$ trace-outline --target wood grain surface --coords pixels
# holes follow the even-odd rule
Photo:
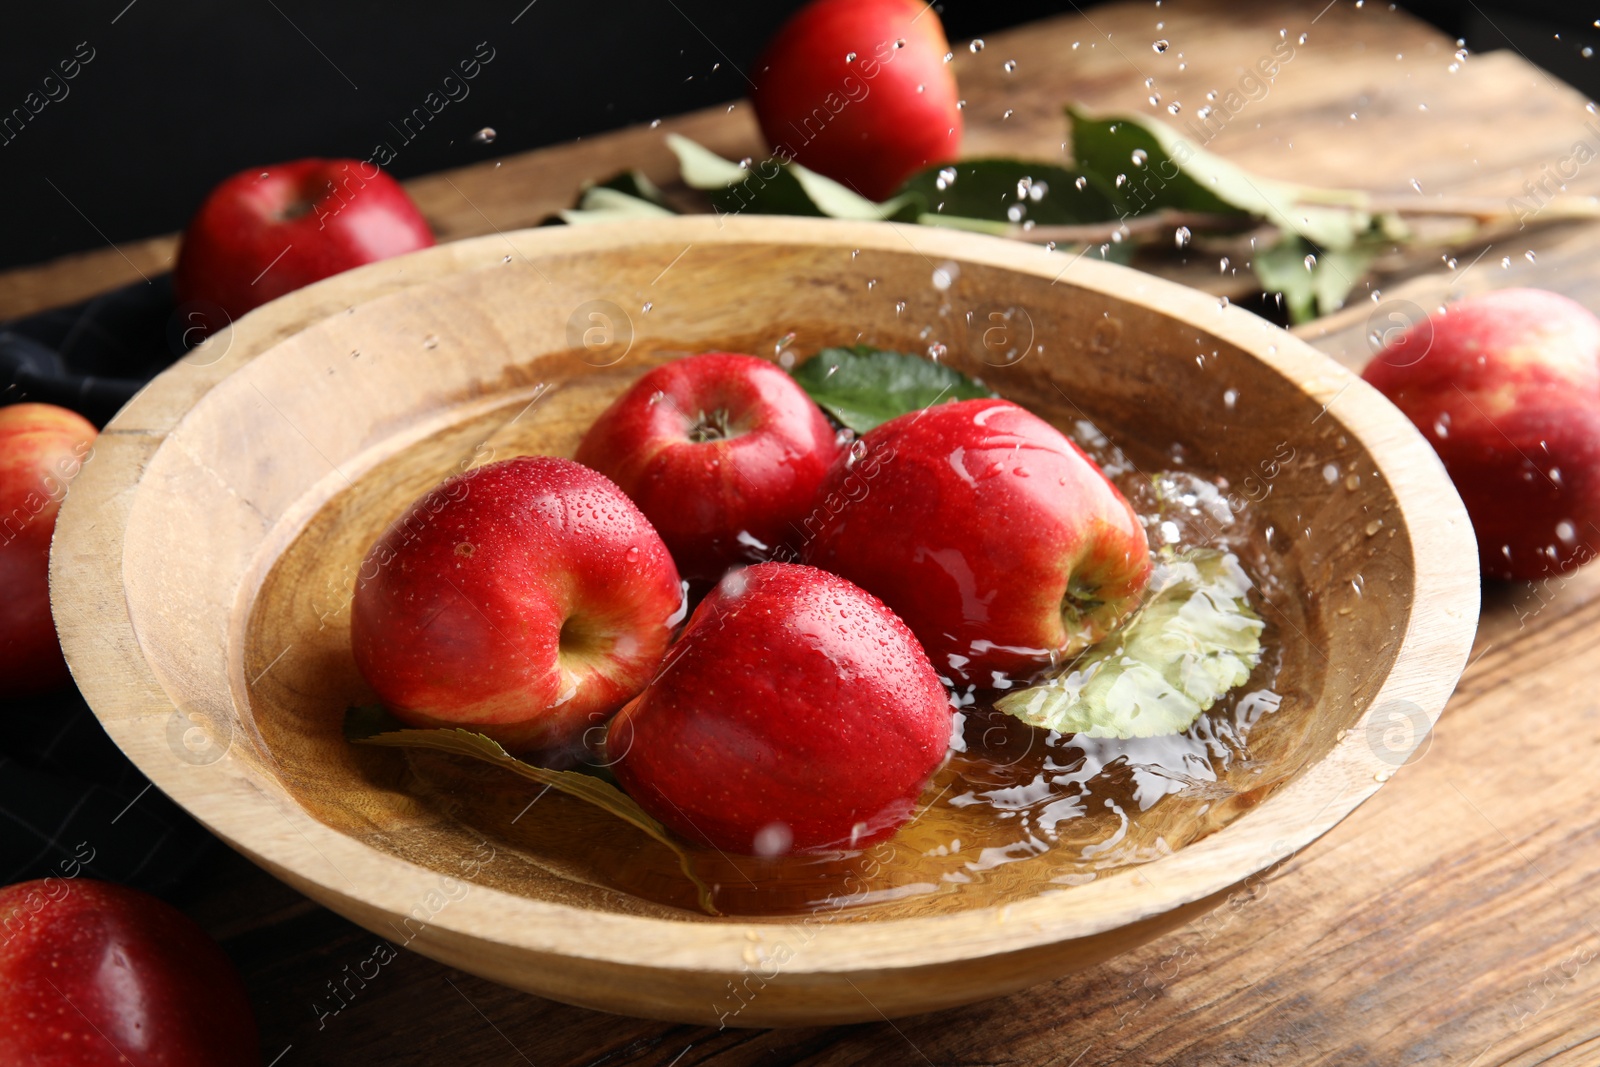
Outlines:
[[[530,997],[403,952],[369,982],[375,939],[226,853],[186,904],[243,966],[263,1027],[264,1062],[283,1065],[364,1063],[711,1064],[1277,1064],[1590,1064],[1600,1061],[1600,931],[1593,919],[1600,853],[1600,785],[1593,773],[1600,719],[1594,689],[1600,570],[1561,580],[1488,587],[1473,661],[1429,744],[1379,795],[1320,841],[1253,883],[1249,895],[1145,947],[1060,981],[965,1009],[867,1026],[760,1032],[719,1031],[603,1016]],[[1266,95],[1249,103],[1207,146],[1273,176],[1403,193],[1527,197],[1523,184],[1572,159],[1575,142],[1600,143],[1581,97],[1508,52],[1470,57],[1452,73],[1454,43],[1383,4],[1309,3],[1130,4],[1094,9],[991,38],[978,56],[956,49],[970,126],[966,149],[1050,156],[1063,140],[1058,105],[1074,98],[1098,107],[1145,108],[1147,76],[1191,115],[1210,90],[1226,90],[1285,33],[1309,36]],[[1391,298],[1427,308],[1450,295],[1513,284],[1540,284],[1600,308],[1599,227],[1567,223],[1466,250],[1451,267],[1436,253],[1389,265],[1381,297],[1300,331],[1353,368],[1365,361],[1372,317]],[[580,182],[632,164],[670,176],[658,131],[639,129],[411,183],[440,235],[484,234],[528,224],[569,203]],[[0,315],[76,300],[171,261],[169,239],[0,275]],[[745,104],[664,122],[735,158],[758,150],[753,121]],[[1187,282],[1224,290],[1246,283],[1197,257],[1171,271]],[[1592,196],[1600,186],[1592,163],[1567,181],[1566,196]],[[1159,34],[1174,46],[1158,58],[1148,45]]]

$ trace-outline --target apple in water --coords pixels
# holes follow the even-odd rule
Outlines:
[[[932,164],[957,158],[963,126],[956,81],[944,57],[950,50],[937,13],[922,0],[818,0],[802,8],[781,28],[754,67],[751,97],[764,136],[776,157],[793,160],[838,181],[875,200],[887,200],[912,173]]]
[[[495,462],[447,480],[419,500],[376,541],[360,570],[352,607],[351,638],[357,667],[397,718],[419,727],[456,726],[480,732],[515,750],[550,750],[572,747],[645,686],[658,667],[684,607],[679,577],[666,547],[636,506],[610,480],[580,464],[546,455]]]
[[[835,432],[823,412],[788,374],[764,359],[719,351],[677,360],[649,371],[595,420],[580,444],[575,458],[617,482],[662,535],[684,579],[716,581],[734,564],[764,560],[798,533],[798,522],[813,508],[815,493],[838,453]]]
[[[369,161],[312,158],[245,170],[227,179],[212,190],[185,230],[174,275],[175,295],[180,302],[203,301],[218,305],[232,319],[291,291],[349,269],[434,245],[434,239],[425,219],[399,183]]]
[[[1543,290],[1509,289],[1463,300],[1411,328],[1372,358],[1362,376],[1406,414],[1435,448],[1474,523],[1482,572],[1492,578],[1533,580],[1570,571],[1600,553],[1600,318],[1570,299]]]
[[[985,687],[1023,678],[1102,639],[1135,607],[1151,571],[1147,536],[1130,504],[1080,449],[1047,423],[1013,403],[995,398],[948,403],[897,417],[865,434],[820,490],[827,512],[810,532],[805,561],[848,578],[876,595],[909,625],[943,675]]]
[[[91,453],[96,427],[74,412],[48,404],[24,403],[0,408],[0,692],[7,696],[33,695],[64,685],[70,680],[52,619],[48,581],[49,553],[58,510],[71,482]]]
[[[766,563],[733,571],[700,603],[656,679],[612,721],[605,744],[617,778],[640,805],[681,836],[733,852],[773,855],[794,851],[855,847],[891,834],[910,817],[923,788],[947,752],[952,730],[951,704],[928,659],[907,627],[871,594],[832,574],[797,564]]]
[[[258,1030],[240,976],[218,946],[190,919],[155,897],[111,883],[54,877],[0,888],[0,1042],[0,1064],[49,1067],[260,1067]]]

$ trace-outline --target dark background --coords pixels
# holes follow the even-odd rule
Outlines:
[[[9,112],[85,40],[95,53],[62,100],[46,105],[0,153],[0,269],[180,229],[210,186],[240,169],[311,155],[366,157],[384,139],[401,150],[389,170],[400,178],[449,168],[739,98],[747,91],[743,71],[799,1],[703,0],[482,0],[314,3],[309,0],[132,0],[34,4],[9,14],[0,36],[0,116]],[[1419,0],[1403,5],[1479,51],[1509,46],[1592,95],[1600,95],[1600,60],[1584,60],[1581,47],[1600,49],[1600,3],[1549,0]],[[1079,7],[1045,0],[947,0],[938,6],[953,42]],[[416,140],[403,146],[388,124],[411,112],[481,41],[495,49],[495,58],[470,85],[470,95],[445,107]],[[488,125],[498,133],[492,145],[475,142],[472,134]]]

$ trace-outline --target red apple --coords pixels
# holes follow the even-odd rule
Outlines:
[[[210,193],[184,233],[174,277],[175,294],[180,302],[204,301],[219,305],[232,319],[288,292],[349,269],[434,245],[433,236],[424,218],[399,183],[368,161],[305,159],[243,171],[225,180]]]
[[[552,749],[573,745],[641,689],[657,669],[683,609],[683,593],[670,554],[646,519],[614,484],[588,468],[564,459],[537,455],[493,463],[448,480],[420,499],[376,542],[362,566],[352,607],[351,642],[358,667],[391,713],[415,726],[458,726],[479,731],[514,749]]]
[[[618,779],[639,804],[678,834],[731,852],[768,854],[859,845],[888,836],[909,818],[923,787],[946,754],[953,726],[950,702],[929,661],[906,626],[875,598],[845,580],[808,566],[767,563],[731,572],[697,608],[658,677],[612,721],[605,744]]]
[[[1362,375],[1407,415],[1435,448],[1465,505],[1478,538],[1480,569],[1489,577],[1532,579],[1564,573],[1593,558],[1600,549],[1600,318],[1564,296],[1540,290],[1511,289],[1463,300],[1410,329],[1373,358]]]
[[[49,550],[59,507],[69,485],[91,453],[97,430],[78,414],[49,404],[26,403],[0,408],[0,692],[11,697],[43,692],[66,684],[70,678],[58,643],[50,608],[48,578]]]
[[[798,532],[797,522],[813,507],[815,492],[839,451],[835,433],[825,415],[788,374],[762,359],[731,353],[709,353],[670,362],[649,372],[595,420],[579,446],[576,459],[613,479],[635,502],[660,533],[685,579],[716,581],[732,564],[765,560]]]
[[[240,976],[220,949],[192,920],[156,898],[122,886],[84,879],[51,878],[0,888],[0,1064],[37,1067],[260,1067],[258,1032]]]
[[[1147,539],[1132,507],[1089,458],[1052,426],[1007,400],[978,399],[945,404],[898,417],[865,434],[850,455],[866,463],[840,462],[822,488],[823,511],[809,528],[806,561],[846,577],[880,597],[915,632],[936,666],[950,677],[986,686],[1026,675],[1101,640],[1135,605],[1151,573]]]
[[[763,134],[776,156],[794,160],[878,201],[888,198],[912,174],[930,164],[956,158],[963,128],[956,81],[944,58],[950,49],[936,12],[921,0],[816,0],[800,10],[780,30],[756,64],[751,96]]]

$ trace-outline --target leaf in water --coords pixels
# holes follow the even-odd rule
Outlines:
[[[527,763],[508,754],[498,743],[480,733],[457,728],[416,729],[407,727],[377,704],[348,709],[344,724],[345,737],[352,743],[388,747],[415,748],[474,758],[494,765],[590,804],[639,829],[676,853],[684,875],[696,886],[701,908],[711,915],[719,914],[712,902],[711,891],[692,869],[691,856],[667,829],[618,788],[594,776],[574,771],[557,771]]]
[[[965,160],[924,170],[907,179],[899,195],[916,197],[920,213],[917,222],[975,228],[967,224],[975,220],[1016,225],[1028,220],[1040,225],[1068,225],[1112,221],[1121,214],[1110,190],[1098,175],[1089,175],[1051,164],[1004,158]]]
[[[1046,683],[1005,695],[995,703],[998,708],[1030,724],[1055,731],[1099,738],[1150,737],[1182,733],[1226,692],[1244,683],[1260,659],[1263,623],[1248,605],[1246,595],[1252,583],[1232,553],[1200,548],[1159,563],[1142,607],[1122,628]]]
[[[1253,175],[1229,161],[1195,146],[1164,122],[1136,115],[1095,116],[1070,105],[1066,110],[1072,121],[1072,141],[1075,164],[1110,185],[1119,208],[1132,216],[1164,208],[1219,214],[1245,213],[1302,236],[1327,249],[1347,249],[1370,227],[1371,217],[1365,209],[1366,195],[1360,192],[1306,187]],[[1121,187],[1116,186],[1117,176],[1125,176]]]
[[[795,379],[818,404],[849,428],[862,434],[897,416],[943,402],[994,396],[986,386],[951,368],[911,354],[877,349],[864,345],[824,349],[792,372]]]
[[[1292,323],[1302,323],[1337,310],[1343,306],[1350,292],[1361,279],[1381,250],[1374,241],[1367,240],[1347,250],[1327,250],[1314,255],[1310,245],[1298,237],[1287,235],[1271,247],[1256,254],[1252,260],[1252,267],[1265,292],[1282,292]]]

